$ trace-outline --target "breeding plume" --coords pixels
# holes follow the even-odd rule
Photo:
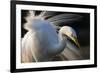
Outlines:
[[[28,31],[24,36],[22,39],[22,43],[21,56],[21,60],[23,63],[30,62],[37,62],[48,61],[52,61],[56,59],[56,58],[60,60],[77,60],[82,58],[80,53],[80,49],[81,49],[79,45],[75,31],[72,27],[68,26],[65,26],[61,27],[58,25],[62,25],[63,22],[70,23],[71,21],[75,21],[79,19],[81,16],[74,14],[63,14],[55,15],[51,12],[42,11],[38,16],[37,14],[36,16],[35,11],[29,11],[28,16],[25,18],[27,22],[24,25],[24,29],[28,30]]]

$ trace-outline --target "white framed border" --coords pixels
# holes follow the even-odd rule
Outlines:
[[[29,5],[23,5],[17,4],[16,7],[16,48],[17,46],[16,51],[16,69],[32,68],[49,67],[62,66],[66,66],[81,65],[94,64],[94,9],[79,8],[67,7],[60,7],[46,6]],[[90,59],[88,60],[82,60],[68,61],[62,61],[56,62],[58,61],[54,62],[39,62],[35,63],[37,62],[31,63],[21,63],[21,56],[20,58],[21,54],[21,50],[20,46],[21,42],[20,39],[21,41],[21,10],[39,10],[44,11],[44,10],[48,11],[52,11],[65,12],[73,12],[86,13],[90,13]]]

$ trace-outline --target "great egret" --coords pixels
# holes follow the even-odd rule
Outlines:
[[[68,14],[59,15],[52,17],[46,20],[47,15],[50,16],[49,14],[45,12],[45,11],[40,14],[36,16],[35,15],[34,11],[30,11],[28,16],[26,18],[27,23],[25,25],[24,23],[24,28],[29,31],[24,35],[24,37],[22,39],[22,43],[21,58],[22,63],[29,62],[35,62],[44,61],[48,61],[52,60],[52,58],[59,55],[62,59],[66,58],[67,59],[81,59],[81,56],[79,50],[79,45],[77,39],[76,33],[75,33],[74,29],[68,26],[64,26],[61,28],[54,25],[55,24],[62,22],[61,19],[63,19],[63,16],[65,20],[67,17],[65,16],[76,16],[74,15],[66,15]],[[58,34],[57,32],[56,32],[58,28],[60,29]],[[70,19],[71,20],[67,20],[67,22],[72,20]]]

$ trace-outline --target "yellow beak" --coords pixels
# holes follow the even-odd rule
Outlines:
[[[78,47],[79,49],[80,47],[80,45],[76,37],[69,36],[71,37],[69,37]]]
[[[67,31],[67,35],[78,47],[79,49],[80,47],[80,45],[77,39],[77,37],[76,37],[71,34],[70,35]]]

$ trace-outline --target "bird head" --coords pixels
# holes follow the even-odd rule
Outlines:
[[[63,26],[60,30],[60,31],[63,35],[68,36],[66,37],[73,41],[75,45],[79,48],[80,48],[80,46],[78,42],[77,37],[75,31],[72,27],[67,26]]]

